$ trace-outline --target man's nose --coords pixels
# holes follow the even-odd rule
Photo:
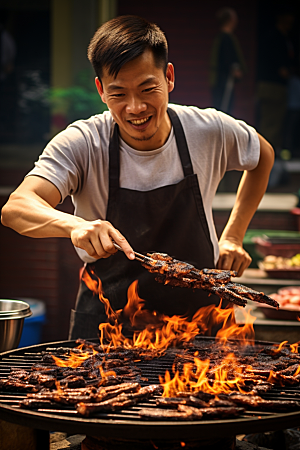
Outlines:
[[[147,109],[147,105],[137,96],[132,96],[128,101],[126,108],[126,112],[132,114],[138,114],[146,110]]]

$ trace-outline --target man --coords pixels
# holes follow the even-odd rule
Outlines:
[[[102,25],[95,34],[89,46],[88,55],[96,73],[96,86],[100,96],[110,110],[86,120],[76,122],[58,135],[49,143],[36,165],[12,195],[2,211],[2,223],[25,235],[35,237],[69,237],[81,258],[101,279],[105,295],[115,310],[123,308],[127,301],[127,289],[134,280],[138,280],[140,297],[145,300],[145,308],[170,315],[185,314],[190,317],[202,306],[219,301],[203,292],[160,285],[134,258],[133,249],[139,252],[160,251],[193,264],[198,268],[213,267],[236,270],[240,276],[252,260],[242,247],[245,231],[265,191],[273,161],[273,151],[270,145],[249,126],[217,111],[168,104],[168,94],[174,89],[174,68],[167,58],[167,41],[161,30],[155,25],[135,16],[120,16]],[[97,337],[98,324],[106,320],[104,306],[82,282],[71,320],[70,339]],[[212,201],[220,181],[226,170],[245,170],[238,190],[237,199],[230,218],[218,244],[212,217]],[[55,210],[55,206],[71,194],[75,207],[74,216]],[[116,250],[113,241],[123,248],[124,254]]]
[[[289,34],[293,26],[295,18],[292,13],[288,12],[279,12],[276,17],[275,27],[264,38],[259,49],[258,68],[258,82],[257,91],[259,103],[259,129],[267,138],[278,152],[281,152],[283,141],[283,128],[287,104],[287,87],[289,78],[292,72],[294,60],[294,55],[293,44],[289,38]]]
[[[246,67],[241,48],[234,32],[238,23],[238,17],[234,9],[225,7],[219,10],[216,15],[219,27],[219,32],[214,41],[211,54],[210,67],[210,82],[212,94],[213,107],[227,113],[232,113],[234,96],[234,89],[236,81],[242,78],[246,70]]]

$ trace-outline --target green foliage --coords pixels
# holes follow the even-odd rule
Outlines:
[[[92,115],[101,113],[109,108],[102,101],[96,89],[96,87],[89,72],[81,72],[77,77],[75,85],[65,88],[50,88],[48,97],[52,110],[52,114],[64,114],[69,122],[72,122],[79,119],[87,119]]]

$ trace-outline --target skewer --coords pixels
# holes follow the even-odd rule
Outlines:
[[[157,261],[149,257],[134,251],[135,259],[141,262],[145,262],[154,263]],[[119,250],[124,252],[124,251],[119,245],[114,242],[113,241],[114,246]]]

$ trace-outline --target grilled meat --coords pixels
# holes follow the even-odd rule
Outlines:
[[[84,403],[80,402],[76,404],[76,410],[81,416],[88,417],[92,414],[99,412],[110,412],[122,409],[126,407],[131,406],[138,402],[134,399],[130,399],[124,394],[116,398],[105,401],[98,403]]]
[[[255,351],[246,354],[252,347],[244,347],[237,341],[228,341],[225,345],[220,341],[214,339],[208,340],[197,340],[190,342],[178,349],[169,350],[173,355],[173,370],[182,373],[185,364],[189,364],[191,371],[196,370],[195,359],[210,360],[206,375],[207,382],[212,385],[217,379],[218,368],[223,364],[224,358],[229,353],[234,356],[233,362],[226,365],[228,380],[232,380],[238,376],[241,381],[240,385],[246,394],[242,394],[237,390],[231,394],[219,394],[217,398],[212,394],[200,391],[173,392],[174,398],[155,398],[157,412],[151,413],[164,420],[163,410],[173,410],[173,414],[166,412],[167,416],[183,420],[187,417],[194,417],[191,412],[184,411],[184,407],[196,408],[204,419],[219,418],[229,414],[233,417],[243,413],[239,408],[246,408],[250,410],[275,411],[286,411],[299,409],[300,403],[294,400],[300,400],[300,396],[294,393],[284,394],[290,401],[278,401],[264,400],[259,396],[275,386],[300,386],[300,374],[294,375],[298,369],[300,361],[300,354],[292,353],[289,346],[255,345]],[[0,389],[4,391],[27,393],[27,398],[20,402],[20,406],[26,408],[50,408],[54,405],[65,405],[78,408],[78,414],[90,415],[99,411],[111,411],[130,406],[147,398],[162,393],[162,387],[154,386],[141,387],[138,381],[141,373],[136,367],[136,361],[140,361],[140,350],[119,349],[115,352],[112,348],[104,357],[91,356],[77,368],[54,366],[54,358],[47,358],[53,362],[48,365],[37,363],[30,370],[12,368],[7,378],[0,380]],[[120,367],[125,376],[135,375],[131,381],[125,383],[123,375],[112,375],[101,378],[100,369],[113,371]],[[152,354],[149,350],[147,358]]]
[[[245,410],[244,408],[236,407],[237,406],[233,406],[231,407],[215,407],[201,408],[200,411],[203,415],[203,419],[228,418],[232,418],[240,416]]]
[[[39,400],[28,398],[26,398],[21,401],[20,402],[20,406],[26,409],[31,409],[50,408],[57,407],[57,403],[53,402],[52,401],[47,399],[43,400],[44,399]]]
[[[187,407],[182,411],[170,409],[150,408],[144,408],[139,411],[139,416],[145,419],[160,420],[186,420],[201,419],[201,414],[199,411],[195,412],[193,408],[189,407],[188,409]]]
[[[147,253],[147,256],[151,258],[154,262],[147,258],[141,264],[151,273],[157,273],[156,280],[164,284],[168,284],[172,286],[185,287],[196,289],[202,289],[241,306],[245,306],[248,300],[255,301],[261,303],[266,303],[278,309],[279,303],[261,292],[258,292],[245,286],[231,282],[231,276],[235,276],[238,274],[234,271],[213,269],[196,269],[193,265],[174,259],[167,254],[155,253]]]
[[[295,401],[273,400],[265,400],[258,396],[250,396],[242,394],[235,394],[230,396],[230,400],[237,405],[241,405],[251,409],[254,409],[262,411],[273,411],[280,412],[298,410],[300,409],[300,402]]]
[[[123,393],[112,398],[108,400],[94,403],[83,403],[79,402],[76,406],[76,409],[80,415],[87,417],[92,413],[99,412],[108,412],[117,410],[122,409],[126,407],[134,405],[148,398],[158,392],[162,387],[155,385],[140,388],[137,392],[127,394]]]

